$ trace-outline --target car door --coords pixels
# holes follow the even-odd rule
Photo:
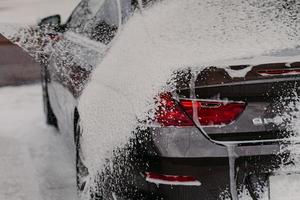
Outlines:
[[[66,128],[71,127],[69,123],[72,123],[74,107],[77,105],[77,99],[81,94],[86,85],[89,81],[91,73],[96,66],[98,62],[100,62],[111,45],[112,41],[116,36],[121,23],[121,12],[120,5],[118,0],[85,0],[80,3],[71,16],[66,25],[66,30],[60,37],[58,41],[54,46],[54,50],[50,60],[49,67],[51,83],[48,88],[51,94],[50,99],[51,104],[57,104],[52,106],[54,112]]]

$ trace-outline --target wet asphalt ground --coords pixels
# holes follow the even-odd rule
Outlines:
[[[40,82],[40,66],[20,48],[10,42],[0,35],[0,160],[0,200],[73,200],[77,199],[76,192],[76,182],[74,158],[74,152],[69,150],[63,139],[63,135],[58,132],[55,128],[46,125],[43,112],[42,99],[42,90],[40,84],[29,84],[31,83]]]

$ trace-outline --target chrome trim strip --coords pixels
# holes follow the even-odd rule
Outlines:
[[[255,80],[243,81],[228,83],[218,84],[202,86],[196,86],[196,89],[204,88],[221,87],[226,86],[243,85],[247,85],[261,83],[279,82],[289,81],[293,81],[297,80],[300,81],[300,77],[291,77],[287,78],[283,78],[269,79]],[[188,89],[187,87],[186,89]],[[182,90],[184,90],[183,88]]]

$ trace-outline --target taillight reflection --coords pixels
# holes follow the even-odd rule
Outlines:
[[[171,175],[164,175],[152,172],[146,172],[146,181],[149,182],[157,184],[174,185],[179,185],[196,186],[200,186],[201,184],[195,177],[189,176]]]
[[[156,121],[162,126],[174,126],[181,127],[190,126],[194,126],[193,118],[194,114],[193,105],[196,110],[198,115],[197,119],[201,126],[214,126],[227,125],[235,121],[244,110],[247,104],[243,102],[228,102],[224,101],[204,100],[196,100],[184,99],[179,102],[175,101],[170,94],[162,94],[160,97],[161,103],[156,113]]]

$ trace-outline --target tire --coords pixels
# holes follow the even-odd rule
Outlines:
[[[267,192],[268,194],[267,196],[269,196],[269,176],[268,174],[255,174],[248,176],[246,179],[246,185],[250,195],[251,196],[253,200],[257,200],[262,199],[263,193]]]
[[[52,109],[50,102],[48,93],[47,80],[48,74],[46,69],[45,68],[47,67],[42,66],[41,78],[42,82],[43,98],[44,112],[47,124],[55,127],[58,128],[57,119]]]
[[[77,110],[75,110],[74,119],[74,140],[76,148],[76,177],[77,191],[79,199],[82,199],[86,191],[86,186],[87,178],[89,174],[88,168],[84,165],[81,147],[80,143],[81,133],[82,135],[82,130],[80,126],[80,121],[79,116]]]

